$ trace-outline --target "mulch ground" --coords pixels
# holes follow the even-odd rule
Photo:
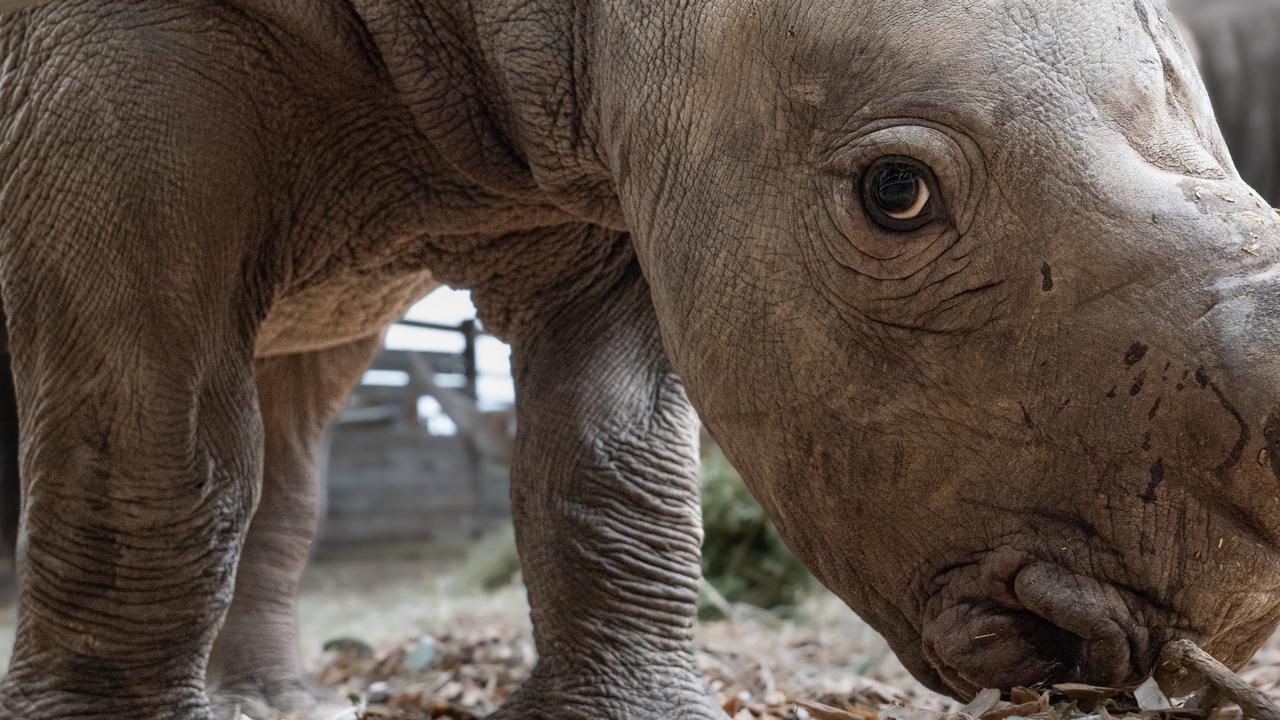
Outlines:
[[[1105,720],[1133,717],[1148,720],[1240,720],[1230,709],[1212,713],[1155,706],[1097,688],[1063,687],[1064,692],[1027,690],[1005,699],[991,693],[965,708],[928,691],[911,679],[874,634],[853,617],[811,617],[797,623],[745,610],[736,620],[705,624],[699,631],[699,659],[714,695],[733,720],[1000,720],[1023,717],[1035,720]],[[330,642],[314,673],[317,681],[339,690],[358,704],[368,720],[475,719],[489,715],[527,678],[536,657],[527,622],[506,616],[472,617],[459,617],[447,633],[419,636],[378,652],[354,638]],[[1270,692],[1280,689],[1280,641],[1272,641],[1241,675],[1251,683]]]

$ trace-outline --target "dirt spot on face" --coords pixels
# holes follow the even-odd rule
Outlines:
[[[1129,348],[1124,357],[1124,361],[1127,366],[1131,367],[1142,361],[1145,357],[1149,349],[1147,345],[1135,342]]]
[[[1145,492],[1139,496],[1145,503],[1152,504],[1156,502],[1158,489],[1165,479],[1165,471],[1162,458],[1158,458],[1150,470],[1150,478]]]
[[[1195,374],[1196,380],[1200,387],[1210,389],[1224,410],[1229,414],[1239,427],[1239,433],[1237,441],[1227,458],[1215,468],[1215,474],[1221,482],[1225,483],[1229,482],[1231,472],[1239,463],[1245,448],[1248,444],[1251,436],[1251,429],[1240,412],[1215,383],[1212,382],[1204,368],[1198,368]]]
[[[1203,389],[1207,387],[1209,383],[1209,380],[1206,372],[1204,368],[1198,368],[1195,373],[1195,379],[1200,388]]]
[[[1129,391],[1130,396],[1134,396],[1135,397],[1141,393],[1146,379],[1146,373],[1144,372],[1139,374],[1139,375],[1134,382]]]

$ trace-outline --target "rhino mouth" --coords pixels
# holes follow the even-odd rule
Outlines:
[[[1011,559],[1007,556],[963,571],[930,601],[922,634],[924,658],[952,692],[968,697],[984,688],[1008,689],[1071,682],[1130,688],[1141,682],[1152,668],[1151,639],[1143,624],[1135,621],[1120,589],[1051,563]]]

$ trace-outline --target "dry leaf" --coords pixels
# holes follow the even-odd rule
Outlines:
[[[1171,702],[1161,689],[1154,678],[1150,678],[1133,693],[1140,709],[1145,711],[1156,710],[1167,710],[1172,708]]]
[[[816,720],[873,720],[877,717],[877,713],[868,711],[851,712],[813,702],[797,701],[796,705],[805,709]]]
[[[1001,692],[996,689],[984,689],[978,693],[972,701],[960,710],[960,714],[972,718],[983,718],[1000,704],[1002,699]]]
[[[1077,702],[1085,711],[1091,711],[1099,702],[1119,696],[1125,691],[1115,688],[1075,683],[1065,683],[1052,686],[1052,689],[1070,700]]]

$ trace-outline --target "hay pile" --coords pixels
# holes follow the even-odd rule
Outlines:
[[[785,545],[773,524],[718,448],[711,445],[704,459],[701,482],[704,541],[702,552],[702,574],[708,582],[700,602],[699,615],[704,619],[724,618],[726,604],[745,604],[759,608],[786,610],[798,606],[818,585],[807,568]]]

